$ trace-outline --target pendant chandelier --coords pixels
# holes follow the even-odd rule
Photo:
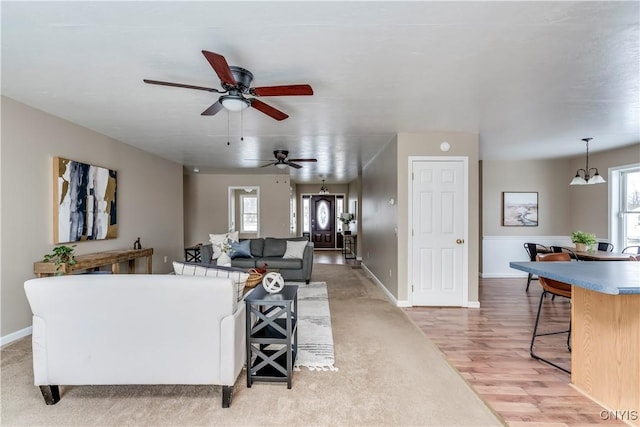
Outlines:
[[[594,138],[584,138],[582,139],[586,144],[586,165],[584,169],[578,169],[574,178],[570,183],[570,185],[589,185],[601,183],[605,183],[606,182],[599,173],[597,168],[589,168],[589,141]],[[596,172],[591,176],[591,171]]]
[[[328,189],[325,185],[325,181],[323,178],[322,183],[322,185],[318,193],[318,194],[322,195],[326,195],[330,194]]]

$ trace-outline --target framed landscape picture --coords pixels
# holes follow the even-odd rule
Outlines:
[[[59,157],[54,157],[53,161],[54,177],[54,244],[60,243],[117,238],[118,233],[116,193],[117,187],[117,171]]]
[[[502,226],[538,226],[538,192],[502,192]]]

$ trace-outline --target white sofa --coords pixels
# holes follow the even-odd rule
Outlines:
[[[114,275],[86,274],[33,279],[25,282],[25,290],[33,315],[33,365],[35,385],[39,386],[47,404],[55,404],[60,398],[58,385],[182,384],[223,385],[222,406],[227,408],[231,402],[233,386],[246,360],[245,337],[245,304],[237,302],[236,292],[231,280],[226,278],[168,275],[142,275],[132,274]]]

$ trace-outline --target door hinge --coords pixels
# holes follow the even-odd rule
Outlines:
[[[414,174],[412,171],[412,180],[416,179],[414,178]]]
[[[414,292],[414,287],[412,283],[411,287],[411,291]]]
[[[411,235],[414,236],[414,229],[412,229]]]

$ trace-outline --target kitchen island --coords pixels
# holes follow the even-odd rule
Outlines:
[[[574,387],[610,411],[615,411],[616,416],[631,425],[640,425],[640,262],[634,261],[606,262],[590,261],[572,262],[511,262],[509,267],[540,276],[572,284],[572,320],[571,381]]]

